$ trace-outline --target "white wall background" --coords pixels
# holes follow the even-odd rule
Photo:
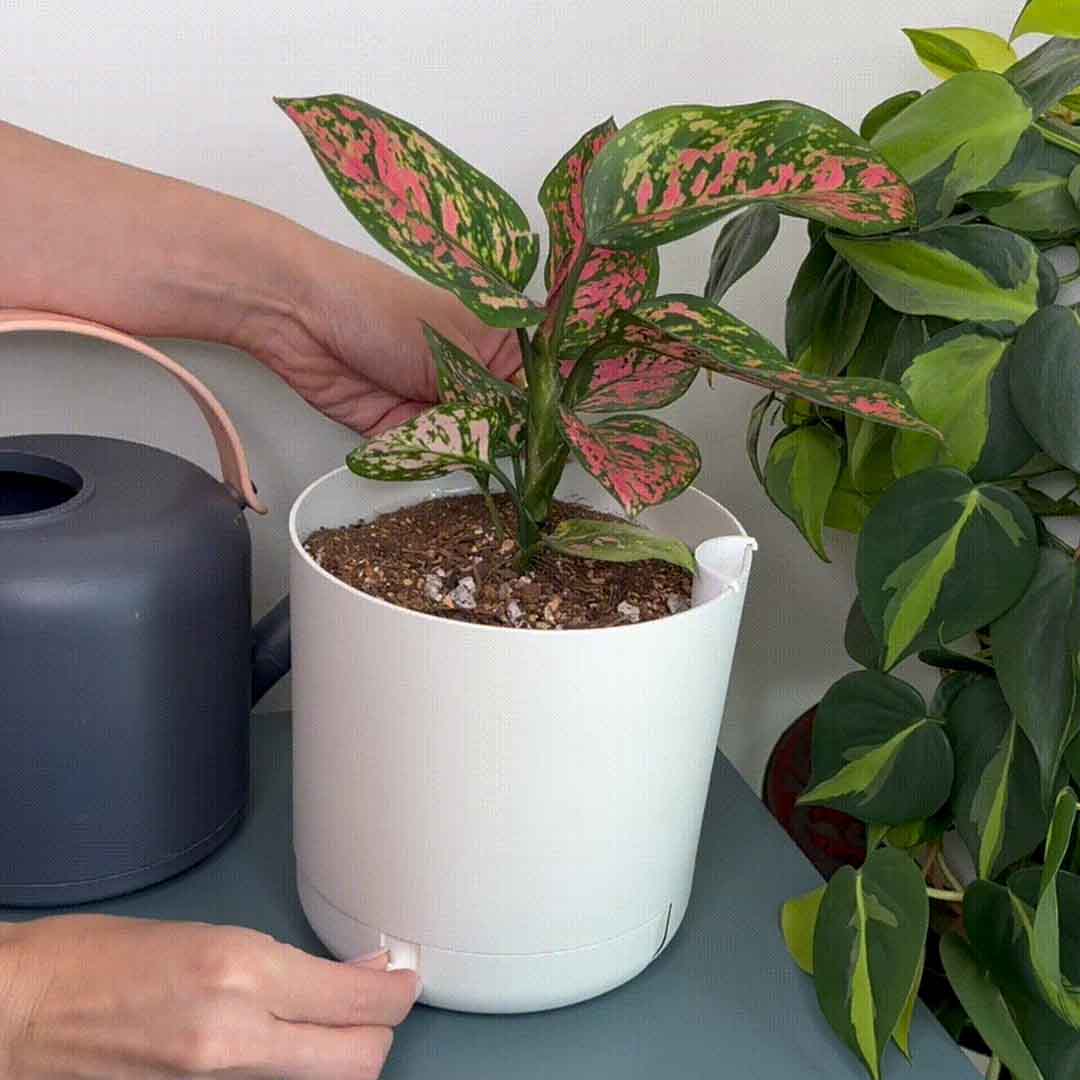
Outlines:
[[[611,113],[621,122],[657,105],[685,101],[724,104],[790,96],[823,108],[854,126],[869,107],[890,94],[933,81],[914,60],[900,26],[975,25],[1007,34],[1020,0],[558,0],[308,0],[304,5],[280,0],[73,2],[36,1],[0,5],[0,117],[76,146],[223,191],[273,208],[332,238],[372,252],[376,247],[333,195],[295,130],[269,98],[343,90],[418,123],[503,184],[541,225],[535,194],[541,177],[583,130]],[[720,745],[755,785],[776,735],[850,666],[841,646],[843,621],[852,597],[852,543],[832,537],[833,564],[821,564],[758,489],[743,452],[745,417],[757,391],[726,379],[711,389],[701,387],[669,413],[673,421],[698,439],[704,454],[703,487],[731,507],[760,542]],[[169,380],[134,357],[94,343],[21,336],[0,339],[0,434],[65,431],[107,434],[161,445],[217,471],[210,440],[195,409]],[[163,347],[207,382],[230,410],[248,448],[254,476],[273,513],[254,521],[256,611],[261,614],[287,586],[286,518],[291,501],[309,481],[339,463],[354,441],[351,433],[311,410],[282,383],[243,354],[198,343],[169,341]],[[728,307],[781,343],[784,299],[805,244],[802,223],[788,222],[770,258],[728,295]],[[715,228],[663,250],[662,291],[701,289]],[[283,687],[263,707],[288,704]]]

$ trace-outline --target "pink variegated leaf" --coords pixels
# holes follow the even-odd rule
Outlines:
[[[577,355],[590,343],[600,338],[614,314],[630,309],[655,292],[659,265],[655,250],[638,253],[597,247],[584,252],[584,262],[570,281],[575,264],[585,247],[585,228],[583,202],[584,179],[594,158],[618,129],[610,118],[585,133],[549,173],[538,194],[549,228],[549,252],[545,268],[545,279],[549,294],[547,308],[553,326],[563,308],[560,354]]]
[[[520,292],[532,276],[538,257],[538,240],[519,205],[501,187],[413,124],[341,93],[307,98],[278,98],[274,99],[299,127],[333,188],[347,207],[374,238],[424,278],[452,292],[489,325],[520,328],[541,321],[544,310]]]
[[[692,573],[697,570],[694,555],[683,542],[675,538],[661,536],[651,531],[629,523],[583,519],[572,519],[561,523],[549,534],[541,538],[546,546],[559,553],[612,562],[627,562],[657,559],[682,567]]]
[[[501,414],[507,443],[512,449],[517,447],[523,434],[527,411],[526,397],[518,387],[495,376],[477,360],[456,345],[429,324],[423,323],[424,333],[435,362],[440,402],[465,402],[496,410]]]
[[[629,515],[635,516],[643,509],[674,498],[690,485],[700,469],[701,460],[698,448],[689,438],[663,422],[651,417],[635,415],[616,415],[594,425],[586,424],[563,407],[560,411],[561,428],[568,444],[585,469],[607,489]]]
[[[649,350],[619,345],[611,349],[601,346],[599,355],[593,356],[591,350],[576,361],[576,365],[586,365],[589,370],[574,377],[585,388],[580,396],[569,402],[575,412],[602,413],[629,410],[650,410],[665,407],[684,395],[691,387],[698,373],[699,366]],[[563,364],[562,372],[567,378],[573,372],[575,361],[570,361]]]
[[[348,455],[346,464],[355,473],[366,478],[387,481],[410,481],[436,478],[459,470],[487,474],[494,448],[505,438],[504,420],[498,410],[461,402],[437,405],[405,423],[374,437]]]
[[[687,294],[671,294],[645,302],[631,315],[623,317],[610,336],[611,342],[655,353],[724,374],[783,395],[793,395],[816,404],[890,426],[924,432],[940,439],[942,434],[919,416],[906,392],[894,383],[872,378],[842,378],[814,374],[796,369],[772,343],[745,323],[704,299]]]
[[[584,199],[588,239],[594,244],[633,248],[651,247],[685,236],[746,204],[772,203],[784,213],[815,220],[854,235],[873,235],[914,225],[915,199],[911,189],[870,144],[840,122],[818,110],[794,102],[768,101],[735,107],[673,106],[646,113],[619,131],[602,150],[586,178]]]

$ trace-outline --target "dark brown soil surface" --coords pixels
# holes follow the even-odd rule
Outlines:
[[[544,551],[525,575],[518,570],[514,507],[505,495],[493,499],[506,533],[500,542],[489,512],[480,494],[434,499],[349,526],[317,530],[306,539],[305,548],[324,569],[347,584],[402,607],[467,622],[532,629],[583,629],[650,621],[688,608],[692,579],[686,570],[657,560],[613,564]],[[553,525],[567,518],[619,519],[580,505],[555,503],[550,520]]]

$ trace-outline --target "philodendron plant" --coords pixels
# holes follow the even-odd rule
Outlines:
[[[543,181],[539,193],[549,237],[542,301],[525,294],[540,252],[526,215],[505,190],[420,129],[382,110],[343,95],[275,99],[298,126],[337,194],[373,237],[421,276],[453,293],[486,324],[517,330],[526,388],[493,377],[480,362],[428,325],[424,329],[436,364],[441,402],[417,418],[372,439],[349,455],[348,466],[363,477],[395,481],[427,479],[463,469],[474,476],[485,495],[494,479],[515,503],[522,566],[544,548],[613,562],[657,557],[693,569],[693,555],[680,541],[655,535],[631,523],[571,520],[552,530],[547,524],[554,492],[571,453],[631,517],[682,492],[698,473],[701,458],[693,441],[660,420],[637,411],[666,407],[687,391],[702,367],[859,418],[933,436],[936,431],[913,411],[905,391],[880,379],[842,378],[792,365],[772,343],[716,305],[692,295],[657,296],[657,246],[696,231],[744,205],[766,206],[862,237],[908,229],[913,224],[914,195],[875,148],[839,122],[803,104],[773,101],[731,108],[699,106],[659,108],[618,131],[610,119],[585,132]]]
[[[1021,60],[1010,42],[984,31],[961,29],[906,31],[940,86],[893,97],[868,114],[861,132],[917,192],[917,224],[880,238],[859,237],[841,223],[810,228],[811,246],[788,301],[788,360],[806,374],[881,378],[906,391],[920,415],[940,429],[941,441],[914,431],[891,432],[807,399],[762,400],[750,423],[752,457],[769,413],[784,420],[759,473],[770,496],[823,556],[823,524],[858,531],[857,598],[845,634],[849,653],[863,668],[844,677],[825,694],[814,723],[812,783],[801,802],[830,805],[867,823],[868,856],[861,869],[843,868],[824,886],[785,905],[781,922],[794,957],[813,977],[825,1017],[877,1078],[890,1039],[904,1051],[923,966],[942,969],[968,1018],[993,1053],[990,1075],[1045,1080],[1080,1077],[1080,851],[1074,829],[1080,762],[1080,553],[1049,530],[1053,518],[1080,513],[1072,497],[1080,471],[1080,320],[1075,310],[1055,303],[1061,281],[1047,252],[1080,244],[1080,127],[1074,126],[1080,72],[1080,4],[1030,0],[1014,31],[1057,34]],[[733,221],[721,236],[707,289],[714,300],[768,246],[771,212],[755,209]],[[891,670],[913,653],[942,672],[931,703]],[[925,949],[931,926],[940,937],[940,949]],[[956,851],[971,865],[958,873]]]

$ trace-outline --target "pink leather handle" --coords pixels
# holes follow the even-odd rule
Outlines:
[[[233,423],[220,403],[203,383],[178,363],[144,342],[105,325],[56,313],[23,309],[0,309],[0,332],[41,331],[72,333],[117,344],[150,358],[175,377],[188,392],[202,413],[210,429],[217,447],[224,482],[235,491],[248,507],[261,514],[267,513],[267,508],[259,498],[251,479],[244,451]]]

